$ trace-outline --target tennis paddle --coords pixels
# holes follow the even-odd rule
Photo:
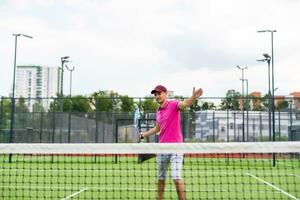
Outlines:
[[[137,107],[134,114],[134,119],[135,127],[137,128],[138,134],[137,133],[138,137],[138,141],[139,143],[143,143],[145,139],[140,137],[141,130],[140,115],[139,108]],[[143,162],[148,160],[156,156],[154,155],[156,154],[138,154],[138,163],[143,163]]]

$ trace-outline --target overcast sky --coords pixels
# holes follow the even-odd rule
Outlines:
[[[70,56],[72,61],[70,65],[76,67],[73,76],[73,94],[88,94],[100,90],[114,90],[122,94],[133,96],[147,96],[156,84],[163,84],[177,95],[190,96],[193,86],[203,87],[205,97],[224,96],[227,90],[232,89],[241,91],[241,72],[235,66],[248,67],[244,75],[249,81],[249,91],[260,91],[266,94],[268,87],[268,77],[267,64],[255,61],[261,58],[263,53],[271,53],[271,33],[256,33],[262,29],[276,29],[274,36],[274,45],[275,87],[279,87],[276,94],[285,95],[295,91],[300,91],[300,22],[300,2],[296,0],[250,0],[246,1],[234,0],[201,0],[56,0],[0,0],[0,70],[0,95],[6,96],[11,92],[13,73],[14,43],[13,33],[21,33],[32,35],[34,39],[19,37],[18,41],[17,64],[22,65],[31,64],[49,66],[59,66],[61,56]],[[65,73],[65,93],[68,93],[69,74]]]

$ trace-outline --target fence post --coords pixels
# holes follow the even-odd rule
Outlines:
[[[10,133],[10,137],[9,142],[12,143],[14,142],[14,125],[15,115],[14,117],[15,113],[15,98],[13,97],[11,97],[11,120]],[[11,161],[11,156],[10,158],[10,163]]]
[[[227,108],[226,112],[227,110],[227,120],[226,118],[227,124],[227,128],[226,126],[227,130],[227,142],[229,142],[229,111]]]
[[[118,122],[119,122],[117,118],[116,120],[115,133],[115,143],[118,143]],[[117,163],[117,153],[115,156],[115,163]]]
[[[71,96],[70,97],[70,105],[69,109],[68,124],[68,143],[72,142],[71,141],[71,115],[73,102]]]
[[[40,119],[41,117],[40,122],[40,132],[39,139],[40,143],[42,143],[42,139],[43,127],[43,111],[41,111]]]
[[[293,122],[292,115],[292,100],[290,100],[290,107],[289,111],[290,117],[290,129],[292,129]]]
[[[256,126],[255,122],[255,118],[252,118],[252,129],[253,133],[252,138],[253,136],[252,141],[255,142],[256,141],[256,137],[255,132],[256,127],[255,124]]]
[[[0,113],[1,111],[0,118],[0,143],[1,141],[3,142],[7,142],[6,139],[6,135],[4,130],[3,132],[4,126],[4,121],[3,123],[4,119],[3,115],[4,117],[3,110],[4,110],[3,106],[4,102],[3,101],[4,99],[2,95],[1,100],[1,108]]]
[[[213,142],[215,142],[215,111],[213,111]]]
[[[56,99],[54,99],[53,113],[52,122],[53,127],[52,138],[52,143],[55,143],[55,121],[56,107]]]
[[[236,115],[235,111],[233,111],[234,119],[234,142],[236,142]]]
[[[1,100],[1,106],[0,113],[1,111],[0,118],[0,130],[2,131],[3,127],[2,123],[3,125],[3,109],[4,111],[3,106],[4,103],[3,102],[4,99],[2,95]]]
[[[278,132],[279,130],[278,134],[279,132],[278,138],[279,136],[278,140],[281,141],[281,113],[279,109],[278,114]]]
[[[182,132],[183,142],[185,141],[185,137],[186,133],[185,135],[186,129],[186,122],[185,118],[186,120],[185,116],[185,112],[184,111],[181,115],[181,120],[182,124],[181,122]]]
[[[263,130],[262,123],[262,116],[260,111],[259,116],[259,124],[260,122],[259,126],[260,140],[261,142],[262,140],[262,128]]]
[[[15,115],[14,117],[15,111],[15,99],[14,97],[10,98],[12,99],[11,102],[11,121],[10,132],[9,143],[13,143],[14,139],[14,119]],[[9,154],[9,163],[11,163],[12,159],[12,154]]]
[[[247,102],[247,107],[246,116],[247,120],[246,118],[247,124],[247,128],[246,126],[247,130],[246,128],[247,132],[247,142],[249,142],[249,111],[248,104]],[[248,103],[248,98],[247,101]]]
[[[59,114],[60,118],[59,116],[60,120],[60,130],[59,139],[59,143],[62,143],[63,139],[63,116],[64,118],[63,114],[64,116],[63,105],[63,98],[61,94],[60,109]]]
[[[95,138],[95,143],[98,143],[99,142],[98,139],[99,141],[98,137],[98,133],[99,125],[98,126],[99,118],[99,112],[98,108],[99,102],[97,96],[96,99],[96,123]]]

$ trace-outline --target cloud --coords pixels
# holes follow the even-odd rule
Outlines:
[[[14,40],[11,34],[17,32],[25,33],[34,36],[33,41],[23,38],[18,41],[18,55],[17,60],[19,64],[40,64],[48,66],[60,66],[60,56],[68,55],[73,60],[70,64],[76,67],[74,74],[74,93],[82,93],[87,94],[100,89],[113,89],[121,93],[141,96],[148,94],[148,90],[158,83],[168,84],[178,94],[189,95],[192,85],[199,85],[207,87],[208,95],[224,95],[227,89],[240,89],[239,73],[235,66],[248,66],[247,75],[249,79],[249,85],[251,89],[265,91],[266,64],[255,62],[265,52],[270,53],[270,34],[258,34],[256,30],[269,28],[279,30],[274,36],[276,79],[276,83],[279,87],[278,91],[286,94],[291,90],[297,90],[300,81],[294,76],[300,72],[297,67],[300,42],[299,38],[300,30],[298,23],[300,2],[296,1],[239,1],[235,0],[215,1],[184,1],[180,0],[148,1],[131,0],[127,1],[109,0],[102,1],[88,0],[43,1],[33,0],[14,0],[0,2],[0,31],[1,44],[0,48],[1,68],[5,73],[1,73],[0,94],[7,95],[11,87],[14,44]],[[66,74],[66,83],[69,75]]]
[[[175,36],[162,39],[161,43],[159,44],[159,48],[164,50],[168,54],[169,58],[177,62],[177,67],[189,69],[206,68],[213,70],[225,68],[229,68],[241,63],[253,64],[255,61],[255,57],[247,54],[242,50],[245,48],[241,47],[239,52],[237,49],[225,48],[216,48],[211,45],[209,41],[196,37],[188,33],[184,34]]]

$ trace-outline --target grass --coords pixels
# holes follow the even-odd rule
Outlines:
[[[114,156],[53,156],[14,156],[11,163],[8,162],[8,156],[0,155],[0,199],[155,199],[156,193],[156,161],[154,158],[141,164],[137,164],[137,158],[132,156],[119,156],[116,164]],[[272,165],[272,159],[261,157],[257,159],[249,158],[189,158],[185,157],[183,173],[183,179],[185,183],[187,199],[294,199],[300,198],[300,160],[286,157],[282,157],[277,159],[275,168]],[[165,199],[177,199],[177,193],[170,177],[168,177],[165,192]]]

